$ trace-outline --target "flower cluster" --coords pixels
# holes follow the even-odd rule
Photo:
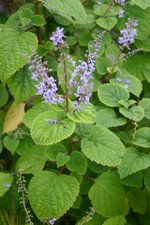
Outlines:
[[[68,60],[72,64],[73,68],[71,72],[70,78],[67,82],[68,96],[73,94],[75,99],[73,102],[75,107],[75,108],[79,108],[80,104],[89,104],[89,101],[92,94],[92,90],[93,86],[92,81],[92,73],[95,69],[95,61],[98,55],[101,45],[103,36],[105,32],[101,33],[93,42],[90,47],[90,50],[87,50],[86,61],[80,60],[76,62],[69,55],[65,55],[64,60]],[[60,103],[66,98],[57,94],[58,89],[56,84],[56,80],[51,76],[49,77],[48,73],[51,71],[48,68],[47,62],[43,62],[41,57],[36,54],[29,62],[30,64],[29,69],[32,74],[32,79],[37,82],[36,86],[38,95],[42,95],[45,102],[53,104]],[[52,33],[50,39],[53,43],[56,49],[60,49],[62,53],[63,48],[67,46],[67,45],[63,39],[65,36],[62,28],[57,27],[56,31]]]
[[[55,79],[51,76],[50,78],[48,75],[49,70],[48,69],[47,62],[42,62],[42,58],[37,55],[36,55],[31,59],[30,60],[29,64],[30,62],[29,70],[31,71],[32,75],[32,79],[38,82],[37,86],[36,84],[37,93],[38,95],[42,95],[45,102],[55,104],[62,101],[63,100],[59,95],[58,97],[57,90],[58,90]]]
[[[123,6],[125,4],[125,0],[115,0],[115,3],[119,4]]]
[[[27,206],[27,197],[28,193],[26,187],[26,182],[25,178],[22,174],[22,172],[19,172],[18,175],[17,185],[18,187],[18,193],[20,194],[20,198],[19,199],[23,209],[26,215],[26,217],[28,224],[33,225],[35,224],[32,221],[32,217],[34,216],[32,216],[30,211],[28,207]]]
[[[139,21],[135,20],[129,18],[127,23],[126,24],[126,28],[120,31],[120,32],[122,36],[120,37],[119,38],[119,44],[122,45],[122,46],[127,48],[130,49],[129,46],[130,44],[134,43],[135,38],[137,34],[137,30],[136,27],[138,26],[138,22]]]
[[[61,48],[65,43],[63,39],[65,37],[64,34],[64,29],[62,28],[57,27],[55,32],[52,32],[52,37],[51,35],[50,39],[53,43],[56,49],[59,48]]]
[[[70,58],[69,62],[70,61],[74,67],[74,71],[72,72],[71,77],[69,81],[69,85],[71,88],[71,90],[76,90],[74,94],[74,95],[76,98],[77,99],[73,102],[76,109],[77,108],[79,107],[81,103],[88,104],[89,104],[89,101],[92,94],[93,85],[92,82],[92,73],[95,69],[95,61],[98,55],[98,53],[100,49],[103,35],[104,35],[104,32],[98,36],[90,46],[91,50],[86,52],[88,53],[86,55],[87,61],[79,60],[77,64],[77,62],[75,62]]]

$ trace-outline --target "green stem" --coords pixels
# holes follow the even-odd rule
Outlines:
[[[103,16],[104,17],[106,17],[109,12],[111,9],[114,3],[114,1],[112,0],[105,12]]]

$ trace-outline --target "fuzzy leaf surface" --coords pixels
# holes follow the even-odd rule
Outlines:
[[[118,84],[102,84],[104,85],[100,85],[98,89],[98,96],[100,101],[104,104],[111,107],[115,107],[119,106],[119,103],[117,103],[121,100],[127,101],[129,97],[129,93],[125,88]]]
[[[24,32],[18,32],[15,30],[11,29],[7,29],[2,32],[1,31],[0,40],[0,79],[4,82],[13,75],[17,71],[21,68],[26,64],[26,60],[23,54],[28,54],[26,55],[32,56],[32,52],[37,49],[37,40],[36,36],[32,33],[28,32],[22,33]]]
[[[102,215],[102,216],[107,217],[115,216],[119,214],[122,214],[125,206],[125,196],[123,188],[119,181],[119,180],[114,174],[110,172],[105,172],[107,173],[104,173],[96,179],[95,183],[91,188],[89,193],[89,197],[92,202],[92,204],[96,211],[97,212]]]
[[[136,149],[130,148],[132,149],[128,149],[124,155],[123,159],[121,163],[118,168],[118,171],[120,175],[121,179],[128,176],[129,175],[137,172],[144,169],[148,168],[150,165],[150,156],[149,154],[139,153]]]
[[[61,16],[66,18],[72,21],[72,22],[85,23],[86,23],[87,19],[85,11],[83,6],[79,0],[63,0],[63,2],[60,0],[50,0],[48,1],[44,0],[40,0],[50,12],[54,12],[56,14],[61,15]]]
[[[29,201],[31,205],[32,208],[39,219],[42,220],[54,218],[58,219],[60,217],[72,206],[79,192],[79,184],[75,178],[71,176],[65,175],[58,175],[52,172],[44,171],[42,171],[35,175],[31,180],[29,186],[28,193]]]
[[[6,173],[0,172],[0,197],[4,195],[6,191],[8,191],[11,185],[13,179],[12,178],[10,174]]]
[[[105,166],[105,165],[110,166],[115,166],[119,164],[124,153],[124,146],[120,140],[115,134],[104,127],[99,125],[96,125],[91,128],[89,135],[86,136],[88,137],[83,138],[81,142],[81,149],[84,154],[91,160],[101,164]]]
[[[112,217],[106,220],[102,225],[125,225],[126,224],[126,220],[124,216],[122,215],[118,215],[113,217]]]
[[[70,136],[71,136],[75,129],[75,123],[68,118],[66,116],[64,112],[65,111],[56,112],[52,111],[48,111],[43,113],[42,113],[34,119],[34,120],[31,127],[31,135],[36,144],[41,145],[49,145],[54,144],[63,140]],[[50,123],[49,120],[54,120],[58,122],[55,124]]]

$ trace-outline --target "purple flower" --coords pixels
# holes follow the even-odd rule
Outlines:
[[[50,225],[54,225],[54,224],[56,220],[54,217],[53,219],[49,220]]]
[[[68,88],[68,95],[74,96],[74,101],[73,101],[75,108],[79,108],[80,104],[89,104],[90,98],[92,94],[93,85],[92,80],[92,74],[95,69],[95,62],[99,52],[101,45],[103,36],[105,32],[102,32],[93,42],[90,46],[90,50],[87,51],[86,57],[86,61],[80,60],[77,62],[72,59],[69,55],[65,55],[65,59],[72,64],[72,71],[70,71],[70,76],[69,80],[67,84]],[[58,88],[56,84],[56,80],[48,75],[49,71],[48,67],[47,62],[43,62],[41,57],[36,54],[29,62],[30,64],[29,69],[32,74],[32,78],[37,82],[36,86],[38,95],[42,95],[45,102],[53,104],[62,103],[66,97],[57,95]],[[64,35],[64,29],[57,27],[56,31],[52,33],[52,35],[50,39],[53,43],[56,49],[61,48],[67,46],[64,40],[63,41]]]
[[[124,87],[127,88],[129,87],[128,84],[124,84]]]
[[[58,122],[56,120],[50,119],[47,121],[52,124],[57,124]]]
[[[11,184],[5,184],[2,186],[7,187],[11,187]]]
[[[116,77],[116,79],[117,81],[122,83],[123,84],[125,88],[129,88],[131,82],[132,81],[128,80],[118,77]]]
[[[102,34],[98,35],[98,36],[93,42],[90,47],[90,51],[87,51],[87,54],[85,55],[87,59],[86,61],[80,60],[75,64],[76,66],[73,71],[71,75],[71,77],[69,81],[69,85],[71,88],[70,95],[73,88],[74,92],[74,96],[77,98],[75,99],[77,100],[73,101],[74,105],[75,108],[79,108],[80,104],[89,104],[90,98],[92,94],[93,85],[92,80],[92,74],[95,69],[95,63],[97,56],[98,58],[98,53],[100,49],[102,41],[102,38],[104,34],[104,31]]]
[[[137,20],[133,20],[129,18],[127,23],[126,24],[126,28],[120,31],[121,35],[121,37],[119,37],[119,44],[122,45],[122,46],[127,48],[130,49],[129,46],[130,44],[134,43],[135,38],[137,34],[137,30],[136,27],[138,26],[138,22]]]
[[[62,28],[57,27],[55,32],[52,32],[52,37],[51,35],[50,39],[53,43],[56,48],[58,48],[62,47],[62,44],[63,46],[65,42],[64,42],[63,38],[65,37],[64,34],[64,29]]]
[[[115,79],[119,82],[121,82],[123,80],[119,77],[118,77]]]
[[[122,9],[119,11],[118,18],[120,18],[124,17],[124,12],[126,12]]]
[[[37,54],[32,58],[34,59],[30,59],[29,64],[30,62],[29,70],[31,71],[32,77],[33,80],[37,81],[37,84],[35,86],[37,90],[37,94],[39,95],[43,95],[43,97],[44,101],[48,103],[55,104],[58,102],[60,103],[60,95],[59,97],[57,93],[58,87],[57,89],[56,81],[53,77],[49,77],[48,73],[49,71],[47,64],[47,62],[42,62],[41,56],[40,58]]]
[[[125,0],[115,0],[115,3],[122,5],[124,5],[125,4]]]

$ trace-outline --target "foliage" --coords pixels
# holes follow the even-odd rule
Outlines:
[[[24,0],[13,0],[14,4],[10,8],[9,1],[0,4],[0,143],[0,224],[21,225],[33,225],[52,224],[61,225],[65,224],[88,225],[150,225],[150,219],[150,125],[150,25],[150,0]]]

